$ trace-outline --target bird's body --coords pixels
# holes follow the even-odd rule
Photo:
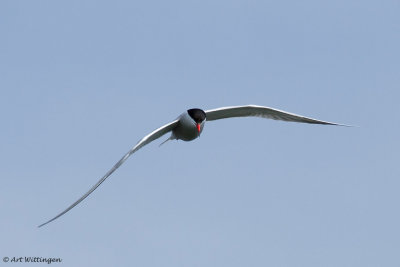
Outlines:
[[[201,133],[203,129],[206,120],[206,116],[205,112],[199,109],[191,109],[186,112],[182,113],[178,118],[178,123],[176,127],[172,131],[171,137],[168,139],[176,139],[186,141],[191,141],[197,138]],[[199,125],[200,131],[196,126]]]
[[[197,108],[190,109],[183,113],[175,120],[155,130],[143,138],[129,151],[86,193],[66,209],[55,217],[39,226],[40,227],[58,218],[69,211],[83,200],[90,194],[103,182],[118,168],[125,162],[128,157],[147,144],[159,138],[170,131],[172,135],[165,141],[176,139],[186,141],[191,141],[199,137],[203,130],[206,121],[210,121],[235,117],[259,117],[277,120],[289,121],[305,123],[331,125],[340,125],[340,124],[317,120],[272,108],[261,106],[247,105],[245,106],[238,106],[218,108],[216,109],[204,111]]]

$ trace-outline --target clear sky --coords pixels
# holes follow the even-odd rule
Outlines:
[[[208,0],[196,1],[96,1],[92,0],[46,1],[2,0],[0,4],[0,158],[1,164],[0,209],[0,257],[45,257],[60,258],[64,261],[51,266],[219,266],[333,266],[399,266],[400,236],[399,98],[400,92],[400,2],[363,0],[307,1]],[[355,125],[351,128],[290,123],[256,118],[240,118],[206,123],[202,136],[193,142],[174,141],[158,146],[167,136],[150,144],[135,154],[88,198],[64,216],[39,230],[37,226],[59,213],[83,194],[126,152],[144,135],[175,118],[187,109],[195,107],[206,109],[240,104],[255,104],[273,107],[323,120]]]

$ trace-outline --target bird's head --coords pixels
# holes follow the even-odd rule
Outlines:
[[[194,122],[196,126],[199,136],[203,128],[204,124],[206,120],[206,113],[202,110],[197,108],[193,108],[188,110],[187,111],[189,115]]]

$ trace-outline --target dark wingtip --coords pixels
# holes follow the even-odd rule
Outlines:
[[[333,124],[333,125],[345,127],[359,127],[357,126],[351,125],[339,124]]]
[[[67,212],[62,212],[64,213],[61,213],[55,217],[42,224],[37,227],[40,228],[46,225],[62,216],[62,215],[66,213]]]
[[[51,222],[52,221],[54,220],[50,220],[36,227],[39,228],[40,228],[45,225]]]

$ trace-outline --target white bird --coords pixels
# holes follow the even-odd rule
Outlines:
[[[172,132],[171,136],[165,141],[176,139],[187,141],[191,141],[200,136],[206,121],[210,121],[234,117],[258,117],[287,121],[315,124],[331,125],[348,126],[340,124],[318,120],[268,107],[252,105],[247,105],[243,106],[235,106],[225,107],[204,111],[197,108],[190,109],[181,114],[177,119],[162,126],[144,137],[130,150],[85,194],[63,211],[53,218],[37,227],[41,227],[55,220],[69,211],[81,202],[89,195],[102,183],[118,168],[126,161],[128,157],[147,144],[159,138],[168,132]]]

